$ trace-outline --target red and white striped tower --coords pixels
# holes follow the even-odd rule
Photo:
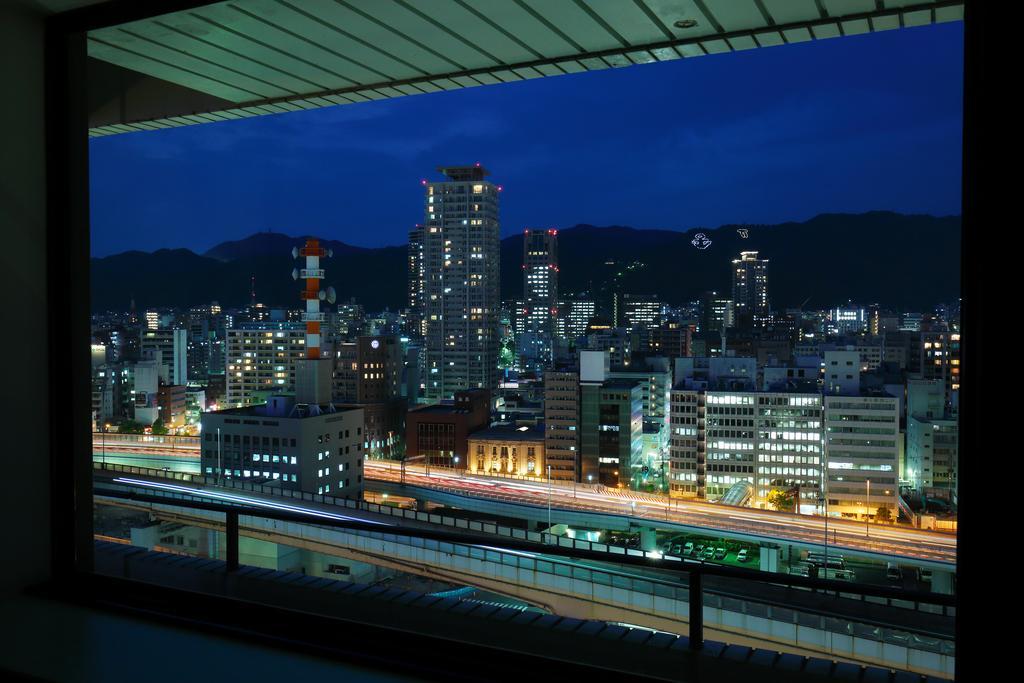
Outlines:
[[[333,256],[332,251],[321,247],[317,239],[308,238],[304,246],[293,248],[292,258],[305,257],[305,267],[300,270],[293,270],[293,279],[305,279],[305,288],[300,294],[300,298],[306,301],[306,310],[303,315],[303,320],[306,324],[306,359],[320,359],[321,324],[324,320],[324,315],[320,310],[320,301],[325,300],[332,304],[336,299],[333,287],[329,287],[325,290],[320,290],[320,282],[324,277],[324,271],[320,266],[320,258]]]
[[[333,304],[336,299],[334,288],[320,289],[320,282],[324,277],[324,271],[320,266],[320,259],[334,255],[331,250],[321,247],[318,239],[308,238],[303,247],[295,247],[292,251],[293,258],[305,257],[305,268],[292,270],[293,279],[305,279],[305,287],[300,294],[300,298],[306,302],[306,309],[302,316],[306,326],[305,344],[306,348],[306,360],[296,362],[296,396],[299,403],[322,403],[330,401],[332,358],[322,358],[321,349],[321,325],[324,321],[324,314],[320,310],[320,300]]]

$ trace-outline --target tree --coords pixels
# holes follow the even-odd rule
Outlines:
[[[169,433],[169,429],[164,425],[162,418],[158,418],[153,424],[151,430],[152,434],[157,435],[165,435]]]
[[[886,522],[887,523],[892,521],[891,513],[888,507],[879,507],[876,513],[876,521]]]
[[[792,493],[788,491],[779,489],[772,489],[767,496],[767,502],[777,510],[784,511],[789,511],[793,509],[794,505],[794,499]]]
[[[144,434],[144,426],[139,422],[132,420],[126,420],[120,424],[118,429],[119,433],[130,434]]]

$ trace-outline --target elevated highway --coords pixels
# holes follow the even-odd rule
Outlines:
[[[239,531],[246,536],[375,564],[512,596],[564,616],[634,624],[675,633],[687,633],[689,614],[688,590],[675,575],[600,562],[569,559],[545,555],[541,546],[536,553],[505,548],[500,537],[491,542],[443,543],[401,535],[408,522],[359,510],[330,508],[259,494],[129,477],[114,477],[98,483],[97,498],[105,504],[144,509],[165,520],[217,530],[223,528],[223,515],[184,506],[183,501],[203,498],[302,512],[311,518],[307,524],[245,516],[240,519]],[[706,585],[704,620],[709,637],[730,642],[946,676],[952,671],[952,620],[945,616],[827,597],[772,585],[754,586],[756,592],[736,592],[735,587]],[[104,491],[162,491],[168,502],[141,502],[103,496]],[[316,525],[317,519],[345,519],[379,525],[381,532],[344,530]]]

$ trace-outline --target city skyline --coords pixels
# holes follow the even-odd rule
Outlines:
[[[742,53],[711,60],[685,60],[646,67],[408,98],[218,124],[102,138],[91,141],[93,255],[188,246],[200,252],[218,242],[270,229],[290,234],[314,233],[360,246],[400,245],[420,216],[414,189],[437,165],[481,162],[500,173],[504,187],[502,237],[529,227],[560,229],[578,223],[683,230],[734,223],[768,223],[803,220],[818,213],[887,210],[944,216],[959,213],[962,28],[955,25],[906,30],[899,38],[885,33],[764,50],[752,62]],[[605,95],[612,87],[623,96],[612,103]],[[545,190],[556,182],[559,193]]]

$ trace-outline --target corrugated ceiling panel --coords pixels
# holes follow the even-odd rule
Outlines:
[[[298,110],[638,64],[862,33],[908,25],[962,19],[962,4],[947,0],[892,0],[880,11],[872,0],[432,0],[235,0],[90,33],[89,51],[92,57],[244,105],[221,115],[184,114],[137,126],[113,124],[94,128],[93,135]],[[696,26],[682,28],[675,25],[680,20],[696,20]],[[871,18],[841,19],[861,12]]]

